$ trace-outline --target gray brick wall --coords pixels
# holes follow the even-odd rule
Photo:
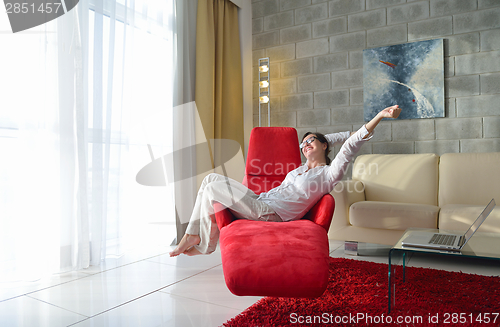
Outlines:
[[[445,118],[431,119],[384,121],[377,128],[374,138],[363,147],[362,153],[435,153],[439,155],[450,152],[489,152],[500,151],[500,0],[252,0],[253,15],[254,125],[258,126],[257,59],[269,56],[271,61],[271,125],[296,127],[300,138],[307,131],[326,133],[358,129],[363,123],[363,74],[362,49],[439,38],[444,38],[445,72]],[[267,126],[267,109],[262,118],[263,125]]]

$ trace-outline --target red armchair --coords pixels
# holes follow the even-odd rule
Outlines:
[[[220,232],[219,237],[223,268],[226,285],[233,294],[243,296],[308,297],[317,297],[322,295],[328,284],[329,247],[327,234],[334,211],[334,198],[328,193],[309,211],[303,219],[289,222],[269,222],[245,220],[236,220],[229,210],[218,203],[214,203],[215,215]],[[280,127],[257,127],[252,130],[243,183],[257,194],[267,191],[279,185],[288,172],[298,167],[301,163],[297,133],[294,128]]]

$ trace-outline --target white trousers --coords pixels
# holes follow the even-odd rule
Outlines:
[[[281,219],[268,204],[257,200],[259,196],[242,184],[230,178],[218,174],[212,173],[205,177],[198,192],[193,211],[185,234],[195,235],[199,235],[201,240],[199,244],[195,247],[201,254],[208,254],[213,252],[216,248],[219,237],[219,231],[214,214],[213,202],[218,202],[230,210],[235,217],[253,220],[272,221],[282,221]]]

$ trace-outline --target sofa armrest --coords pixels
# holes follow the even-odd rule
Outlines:
[[[318,201],[304,217],[303,219],[308,219],[319,225],[324,228],[327,233],[329,230],[333,215],[335,207],[335,200],[330,194],[326,194]]]
[[[228,225],[233,221],[235,220],[235,218],[231,212],[226,207],[221,204],[217,202],[214,202],[213,206],[215,213],[215,217],[219,230]]]
[[[346,180],[339,182],[331,193],[335,200],[336,205],[335,210],[332,221],[332,229],[336,230],[350,225],[349,220],[349,208],[353,203],[366,200],[364,189],[364,183],[358,180]]]

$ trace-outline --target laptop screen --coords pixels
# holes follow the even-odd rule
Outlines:
[[[488,216],[496,205],[494,199],[492,199],[486,207],[481,213],[475,221],[469,228],[465,234],[465,240],[468,241]]]

